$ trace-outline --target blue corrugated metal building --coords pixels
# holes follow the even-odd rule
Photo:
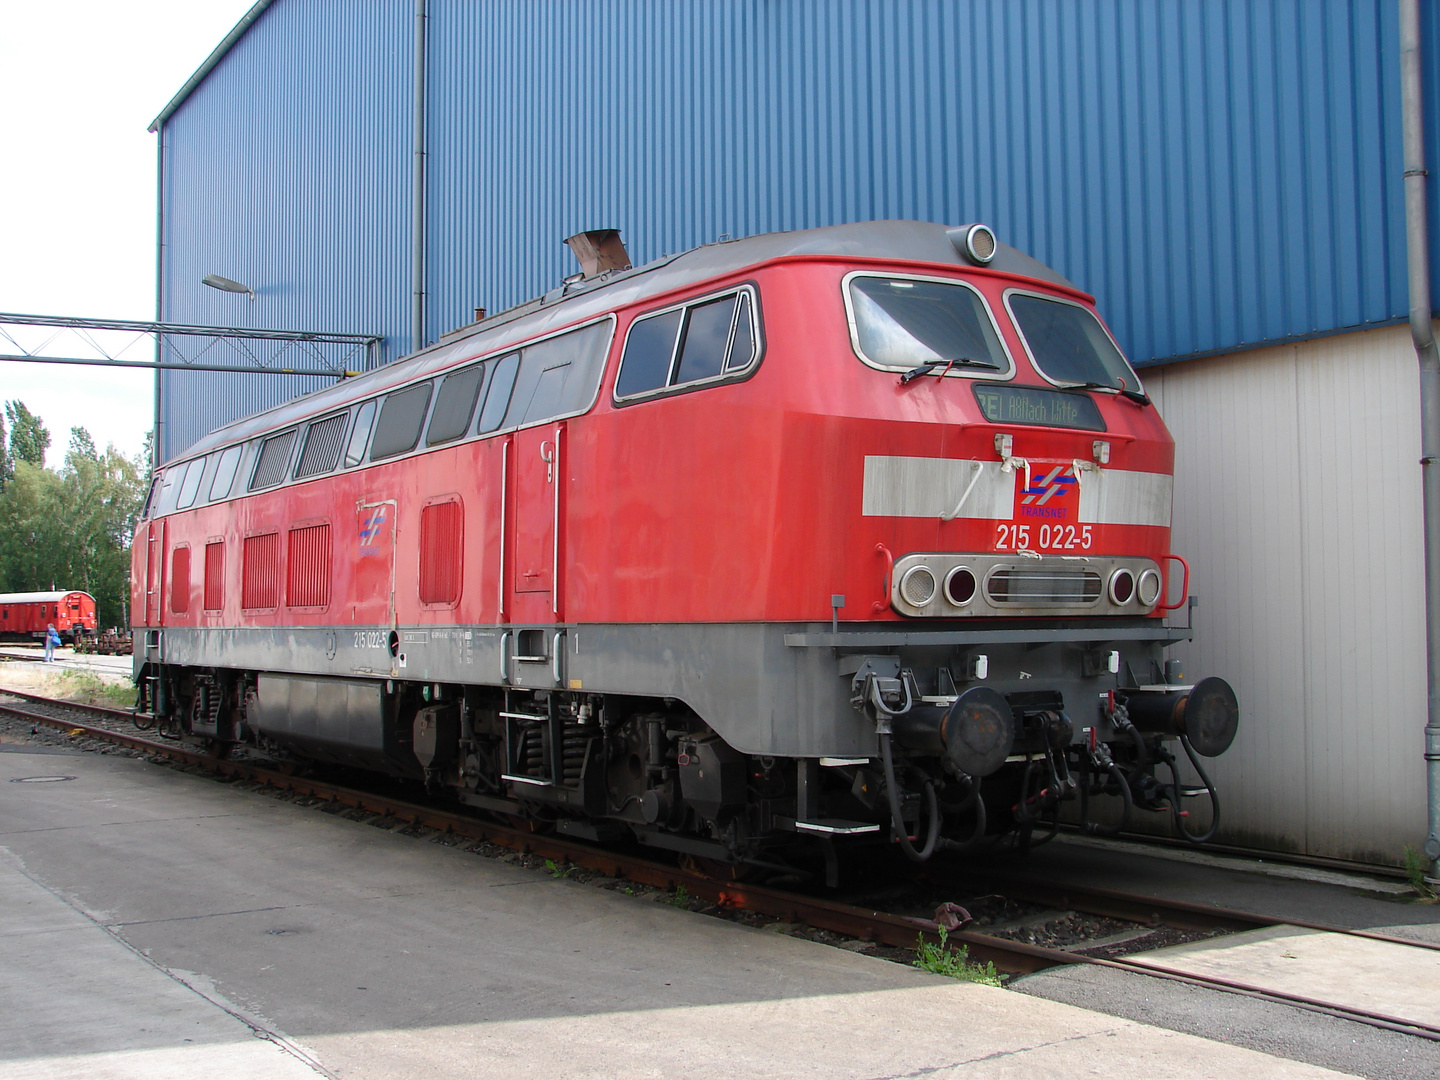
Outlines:
[[[570,269],[560,238],[587,227],[620,227],[637,261],[729,236],[880,218],[983,222],[1094,294],[1125,348],[1143,364],[1395,321],[1407,313],[1395,5],[1377,0],[1025,0],[592,0],[429,0],[425,76],[425,339],[546,290]],[[169,321],[384,333],[389,359],[410,351],[412,124],[415,19],[410,5],[284,0],[262,4],[159,119],[162,183],[159,317]],[[164,451],[174,454],[228,413],[239,415],[295,388],[239,390],[246,380],[181,374],[166,377]],[[255,287],[253,306],[199,286],[212,271]],[[1431,146],[1440,101],[1430,94]]]
[[[1250,701],[1267,701],[1261,680],[1334,666],[1323,642],[1280,657],[1269,644],[1302,634],[1290,590],[1263,596],[1225,576],[1237,555],[1202,527],[1237,499],[1269,496],[1207,486],[1218,468],[1272,469],[1283,456],[1233,465],[1186,448],[1205,444],[1207,412],[1191,403],[1227,401],[1219,389],[1291,365],[1265,409],[1293,414],[1348,391],[1309,387],[1328,361],[1298,343],[1343,334],[1348,365],[1390,371],[1383,395],[1406,395],[1406,358],[1382,361],[1407,314],[1398,29],[1394,0],[430,0],[418,4],[261,0],[155,121],[160,141],[159,318],[172,322],[384,334],[388,360],[473,319],[544,292],[574,267],[561,238],[586,228],[619,227],[636,263],[723,237],[886,217],[983,223],[1092,293],[1131,358],[1146,365],[1196,480],[1177,477],[1177,550],[1191,529],[1199,577],[1251,596],[1216,594],[1216,619],[1242,637],[1273,611],[1285,616],[1225,663],[1255,663]],[[217,424],[288,398],[316,381],[165,371],[159,389],[162,456],[173,456]],[[1383,820],[1361,837],[1284,812],[1257,794],[1239,799],[1240,835],[1255,843],[1387,860],[1407,816],[1404,806],[1351,808],[1351,818]],[[1335,664],[1370,665],[1355,649],[1400,655],[1383,634],[1414,632],[1403,574],[1394,605],[1351,630],[1371,644],[1333,644]],[[1425,4],[1427,145],[1440,152],[1436,6]],[[1386,460],[1408,469],[1416,458],[1405,426],[1382,412],[1354,419],[1399,432]],[[1300,454],[1292,468],[1332,487],[1348,465]],[[1236,783],[1260,792],[1265,754],[1289,752],[1252,744]],[[1376,785],[1413,764],[1407,748],[1374,760]],[[1319,755],[1336,745],[1313,715],[1297,738]],[[1320,806],[1326,767],[1306,757],[1304,797]],[[201,287],[212,272],[254,288],[254,300]],[[417,135],[423,152],[423,187],[415,188]],[[1414,746],[1423,721],[1423,653]],[[1390,695],[1403,713],[1415,686]],[[423,273],[411,266],[415,240],[423,247]],[[1395,494],[1396,515],[1419,487]],[[1432,234],[1440,211],[1431,183]]]

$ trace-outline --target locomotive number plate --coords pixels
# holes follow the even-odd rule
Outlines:
[[[1046,523],[1038,525],[1002,523],[996,526],[998,531],[995,546],[996,551],[1016,551],[1021,550],[1061,552],[1090,550],[1092,543],[1092,526],[1087,524],[1053,524]]]
[[[387,636],[383,631],[354,631],[354,642],[353,647],[359,649],[379,649],[388,647]]]

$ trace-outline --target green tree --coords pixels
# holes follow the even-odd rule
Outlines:
[[[4,411],[9,424],[9,453],[12,460],[18,462],[23,460],[43,469],[46,451],[51,443],[51,437],[43,422],[28,410],[24,403],[17,399],[5,402]]]
[[[65,574],[59,533],[65,516],[61,481],[58,474],[18,457],[14,463],[14,476],[0,495],[0,578],[5,592],[45,590],[60,586]]]
[[[80,589],[95,595],[100,621],[106,625],[122,625],[129,594],[129,548],[146,489],[148,461],[128,458],[109,446],[102,455],[84,428],[74,428],[63,466],[59,472],[35,466],[25,459],[16,459],[14,480],[0,493],[0,591],[47,590],[53,588]]]
[[[0,412],[0,491],[3,491],[6,484],[13,476],[13,466],[11,462],[6,435],[6,427],[2,410]]]

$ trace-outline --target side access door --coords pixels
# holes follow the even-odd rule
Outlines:
[[[147,526],[145,585],[145,598],[143,626],[160,626],[163,622],[164,600],[164,575],[166,548],[165,540],[167,518],[151,519]]]
[[[509,553],[512,598],[508,613],[512,622],[550,623],[561,621],[563,608],[558,566],[561,532],[565,438],[565,422],[556,422],[514,432],[508,454],[510,474],[506,487],[510,494],[505,548]]]

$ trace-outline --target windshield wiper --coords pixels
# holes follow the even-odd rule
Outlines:
[[[1122,385],[1118,387],[1111,384],[1091,381],[1080,383],[1065,384],[1066,388],[1073,389],[1096,390],[1100,389],[1113,391],[1142,406],[1147,406],[1152,404],[1150,397],[1140,391],[1127,388]]]
[[[902,374],[900,378],[901,385],[906,385],[916,379],[932,373],[937,368],[948,368],[953,366],[982,368],[994,371],[1002,370],[999,366],[991,362],[965,357],[957,357],[938,360],[924,363]]]

